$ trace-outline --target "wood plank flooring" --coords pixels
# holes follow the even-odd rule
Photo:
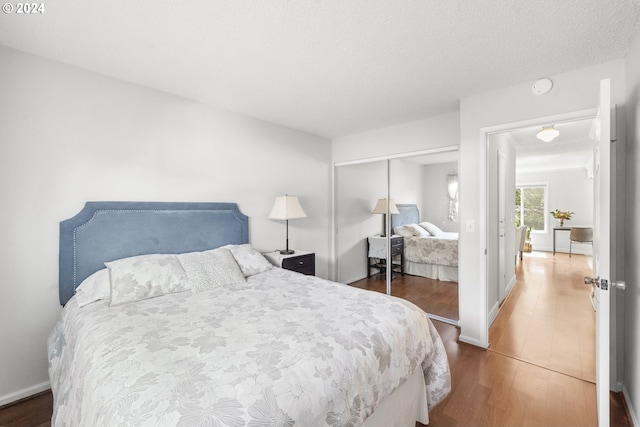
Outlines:
[[[0,426],[5,427],[51,427],[51,418],[53,411],[53,399],[51,391],[46,391],[28,398],[0,407]]]
[[[500,312],[490,331],[491,350],[487,351],[457,341],[459,331],[450,325],[435,321],[448,353],[452,374],[452,391],[449,397],[431,412],[429,426],[596,426],[597,422],[595,384],[595,331],[594,314],[589,297],[590,289],[583,284],[583,277],[590,275],[590,258],[576,255],[540,253],[527,253],[516,266],[517,284],[501,308]],[[397,277],[392,283],[395,295],[408,299],[426,310],[424,288]],[[611,393],[611,426],[631,426],[621,394]],[[369,280],[354,283],[359,287],[385,293],[384,280]]]
[[[498,317],[490,329],[490,350],[528,362],[558,372],[595,383],[595,314],[590,298],[591,287],[584,285],[583,278],[591,275],[591,258],[583,255],[574,255],[570,257],[563,253],[534,252],[525,254],[523,261],[518,260],[516,267],[517,284],[502,306]]]
[[[432,314],[448,319],[457,321],[459,319],[458,308],[458,283],[437,280],[405,274],[404,276],[396,275],[392,281],[392,295],[408,300],[415,304],[426,312]],[[386,282],[383,275],[375,275],[370,278],[366,278],[349,284],[359,288],[386,293]]]
[[[429,427],[488,426],[597,426],[595,384],[537,366],[496,352],[488,351],[457,341],[458,329],[450,325],[434,321],[444,343],[449,359],[452,376],[452,390],[449,396],[431,411]],[[632,425],[625,411],[621,393],[611,393],[611,425],[623,427]]]

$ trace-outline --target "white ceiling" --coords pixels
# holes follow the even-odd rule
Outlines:
[[[629,40],[640,24],[640,3],[635,0],[497,0],[475,1],[415,0],[197,0],[190,1],[164,0],[56,0],[46,3],[43,15],[0,14],[0,44],[257,118],[330,138],[405,122],[457,109],[460,97],[624,57]]]

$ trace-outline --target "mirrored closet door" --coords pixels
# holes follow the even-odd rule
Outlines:
[[[380,213],[382,208],[378,202],[388,199],[388,161],[365,162],[340,166],[335,169],[336,251],[336,280],[342,283],[353,284],[360,287],[364,286],[363,281],[376,281],[386,293],[386,254],[383,247],[379,249],[379,244],[385,241],[387,213]]]
[[[457,149],[447,153],[430,154],[340,165],[335,168],[336,252],[336,280],[350,285],[407,299],[422,308],[433,317],[452,323],[458,322],[457,254],[457,170]],[[446,248],[444,252],[434,253],[442,247]]]

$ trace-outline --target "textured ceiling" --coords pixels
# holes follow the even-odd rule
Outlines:
[[[632,0],[496,0],[464,1],[432,0],[273,0],[195,0],[187,2],[174,0],[57,0],[46,2],[44,15],[0,14],[0,44],[268,121],[327,137],[334,137],[408,121],[457,109],[461,97],[623,57],[629,42],[640,21],[640,4]]]

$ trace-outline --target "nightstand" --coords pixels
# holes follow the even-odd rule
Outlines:
[[[367,237],[367,278],[371,277],[372,269],[377,270],[378,274],[386,273],[387,261],[386,262],[387,252],[387,238],[379,235]],[[394,272],[399,272],[403,277],[404,273],[404,237],[396,234],[391,237],[391,245],[392,277]]]
[[[282,254],[278,251],[263,254],[273,265],[281,268],[297,272],[307,275],[315,275],[315,253],[296,250],[293,254]]]

